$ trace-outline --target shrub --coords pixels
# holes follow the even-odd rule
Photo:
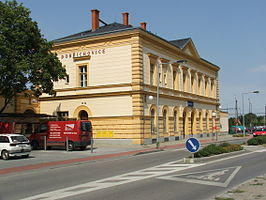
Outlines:
[[[207,157],[213,155],[221,154],[223,153],[227,153],[235,151],[238,151],[243,149],[244,148],[240,146],[242,145],[236,144],[223,143],[219,145],[213,144],[211,144],[203,148],[194,154],[195,157]]]
[[[223,147],[226,153],[237,151],[239,151],[243,149],[244,148],[240,145],[236,144],[231,144],[231,145],[224,147]]]
[[[255,137],[251,139],[250,139],[247,141],[248,145],[259,145],[266,144],[266,136],[258,136],[256,137]]]

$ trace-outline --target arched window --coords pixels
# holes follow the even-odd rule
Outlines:
[[[88,120],[88,114],[85,110],[81,110],[79,114],[79,119],[82,120]]]
[[[173,88],[174,90],[178,89],[178,74],[176,70],[174,70],[173,73]]]
[[[206,124],[205,128],[207,132],[209,128],[209,120],[208,111],[206,114],[206,123],[205,126]]]
[[[174,125],[173,129],[175,129],[172,131],[177,132],[177,128],[178,124],[177,126],[178,120],[177,119],[178,115],[177,117],[177,111],[174,111]]]
[[[198,94],[201,95],[202,94],[201,87],[201,78],[198,78]]]
[[[187,90],[187,76],[186,78],[187,75],[185,71],[183,74],[183,91],[186,92]]]
[[[167,127],[167,121],[168,121],[167,116],[167,112],[166,108],[163,112],[163,131],[164,133],[168,132]]]
[[[209,95],[208,86],[208,80],[206,78],[205,83],[205,96],[208,96]]]
[[[195,87],[194,89],[195,86],[194,82],[195,84],[195,78],[193,74],[191,77],[191,93],[195,93]]]
[[[153,109],[151,109],[151,116],[150,120],[152,121],[150,121],[151,127],[151,132],[153,135],[156,131],[155,130],[155,110]]]

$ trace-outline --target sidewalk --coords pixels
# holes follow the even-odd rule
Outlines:
[[[158,150],[156,148],[156,144],[139,146],[141,145],[112,145],[110,144],[106,145],[94,144],[93,154],[90,148],[84,151],[70,151],[68,152],[64,150],[46,150],[48,151],[40,150],[32,151],[29,158],[25,159],[12,159],[5,161],[0,159],[0,174],[6,174],[29,170],[42,168],[60,165],[78,162],[85,162],[98,160],[115,158],[117,157],[134,155],[138,153]],[[173,149],[181,149],[185,147],[185,140],[181,140],[177,141],[160,143],[160,150]],[[223,136],[219,136],[218,140],[219,142],[231,140],[235,140],[239,139],[231,136],[233,135],[225,135]],[[202,145],[215,142],[212,137],[199,139]]]
[[[255,200],[253,199],[260,200],[265,200],[266,198],[266,192],[265,188],[266,182],[266,174],[265,174],[249,180],[239,185],[238,185],[231,189],[226,191],[221,194],[217,195],[213,198],[209,199],[210,200]]]

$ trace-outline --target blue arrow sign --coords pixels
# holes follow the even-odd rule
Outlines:
[[[200,147],[200,143],[198,139],[194,138],[190,138],[188,139],[187,139],[185,143],[187,150],[193,153],[197,152],[198,151]]]

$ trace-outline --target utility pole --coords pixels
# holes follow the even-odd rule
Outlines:
[[[235,118],[237,124],[238,122],[238,109],[237,100],[235,97]]]
[[[265,127],[265,123],[266,111],[266,106],[263,108],[265,109],[264,114],[264,125]]]

